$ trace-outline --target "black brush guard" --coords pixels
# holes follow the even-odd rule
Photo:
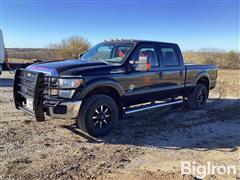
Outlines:
[[[59,85],[59,80],[57,85],[52,86],[52,83],[51,83],[54,78],[55,80],[62,79],[75,79],[80,77],[57,77],[47,76],[40,72],[35,72],[24,69],[17,69],[15,73],[13,90],[13,94],[15,105],[16,108],[22,110],[31,115],[35,117],[37,121],[44,121],[45,117],[44,113],[48,111],[47,107],[54,107],[58,105],[63,102],[68,102],[72,100],[70,99],[62,99],[57,96],[59,95],[51,96],[51,90],[56,89],[59,94],[59,90],[73,90],[77,88],[60,88]],[[31,109],[27,108],[26,104],[27,99],[28,99],[32,100],[33,104],[33,109]]]

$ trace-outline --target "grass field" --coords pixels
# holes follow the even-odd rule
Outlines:
[[[8,58],[9,63],[31,63],[32,61],[28,59],[24,59],[12,58]]]
[[[218,98],[222,98],[226,97],[233,98],[239,98],[240,96],[240,70],[220,70],[222,69],[218,70],[218,75],[217,84],[216,88],[211,91],[212,95],[216,96]]]

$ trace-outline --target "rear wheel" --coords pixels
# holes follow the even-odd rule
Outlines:
[[[83,103],[80,109],[77,119],[77,121],[79,128],[91,135],[95,137],[101,136],[105,135],[110,132],[118,118],[118,108],[116,103],[111,97],[104,95],[94,95],[89,97],[88,97]]]
[[[192,92],[188,97],[188,98],[187,102],[189,107],[192,109],[196,110],[198,109],[202,109],[206,103],[206,102],[208,98],[209,91],[207,87],[203,84],[197,84]]]

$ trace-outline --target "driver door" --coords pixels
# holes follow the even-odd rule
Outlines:
[[[150,101],[155,97],[155,93],[154,91],[158,88],[159,82],[159,73],[160,69],[158,56],[157,49],[154,43],[141,43],[136,49],[131,58],[130,57],[131,61],[134,61],[134,69],[129,75],[128,73],[128,78],[126,78],[127,82],[123,83],[125,84],[126,94],[127,98],[131,100],[130,102],[134,104],[135,103],[139,103],[143,102]],[[137,64],[136,62],[142,57],[146,58],[148,62],[149,69],[145,71],[141,71],[137,70],[139,68],[136,68]]]

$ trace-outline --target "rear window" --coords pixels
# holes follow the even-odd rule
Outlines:
[[[164,66],[178,66],[179,64],[178,58],[176,53],[174,49],[175,48],[167,47],[162,47],[161,49],[160,47],[161,58],[162,56],[162,61]]]

